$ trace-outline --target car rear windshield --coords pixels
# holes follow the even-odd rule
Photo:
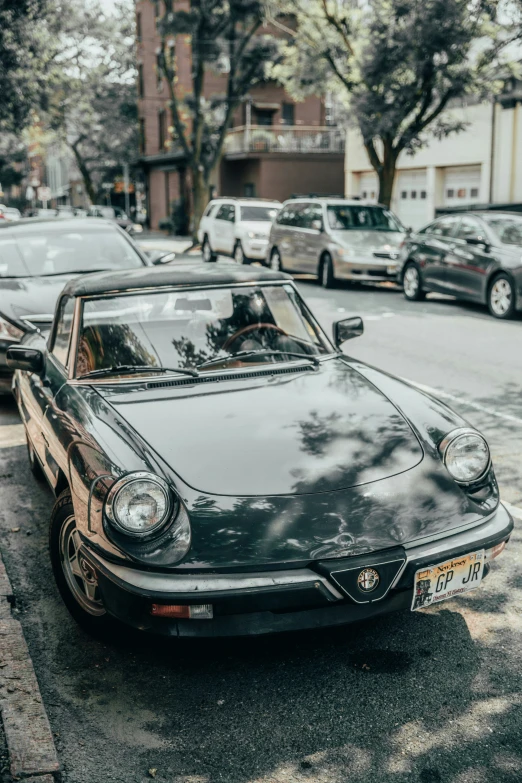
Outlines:
[[[502,243],[518,246],[522,246],[522,216],[489,216],[482,216],[490,228]]]
[[[375,207],[348,205],[327,205],[327,212],[329,227],[333,230],[345,231],[348,230],[371,230],[385,232],[400,232],[404,230],[396,217],[388,210],[381,207]]]
[[[258,222],[265,221],[271,222],[277,215],[279,210],[278,206],[241,206],[241,221],[254,221]]]
[[[41,225],[25,225],[22,233],[18,228],[14,231],[4,229],[0,235],[0,277],[12,277],[17,278],[56,275],[70,273],[143,267],[143,261],[132,245],[116,228],[106,227],[81,231],[64,229],[64,223],[59,221],[61,227],[43,231]]]
[[[160,291],[89,299],[84,302],[76,369],[77,376],[108,368],[133,365],[209,371],[291,360],[287,352],[313,356],[330,353],[332,349],[324,335],[313,321],[292,285],[251,285],[247,286],[215,288],[206,290]]]

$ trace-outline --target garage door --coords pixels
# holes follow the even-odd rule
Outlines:
[[[481,181],[481,166],[464,166],[445,169],[444,175],[443,206],[455,206],[467,204],[479,203],[481,199],[480,187]]]
[[[378,197],[379,188],[377,175],[373,172],[364,172],[360,174],[359,185],[359,194],[361,198],[370,201],[377,201]]]
[[[397,175],[397,180],[394,191],[394,204],[395,210],[402,221],[407,227],[411,227],[415,229],[419,228],[428,223],[433,216],[428,213],[427,189],[426,180],[426,169],[417,170],[399,171]]]

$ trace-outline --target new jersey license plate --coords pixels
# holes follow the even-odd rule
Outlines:
[[[476,588],[480,585],[483,575],[485,559],[483,550],[475,552],[452,559],[427,568],[420,569],[415,573],[412,607],[412,611],[424,608]]]

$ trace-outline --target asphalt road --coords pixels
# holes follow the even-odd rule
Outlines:
[[[105,646],[85,635],[69,617],[54,587],[47,554],[47,526],[53,500],[46,488],[31,477],[24,449],[1,435],[18,422],[13,405],[0,405],[0,542],[64,770],[63,783],[138,783],[152,779],[174,783],[486,783],[522,780],[522,542],[519,530],[479,591],[424,612],[399,614],[368,624],[333,631],[251,640],[182,643],[130,636]],[[365,318],[366,334],[347,346],[347,353],[437,391],[486,434],[491,445],[504,499],[522,507],[522,362],[521,357],[522,319],[508,324],[495,321],[480,309],[433,297],[421,304],[407,303],[399,292],[384,288],[324,290],[303,281],[302,293],[326,327],[336,318],[357,314]]]

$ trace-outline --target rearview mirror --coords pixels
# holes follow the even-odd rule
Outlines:
[[[45,366],[45,357],[42,351],[35,349],[27,348],[19,346],[12,346],[7,349],[6,356],[7,366],[14,370],[20,370],[38,374],[39,376],[43,373]]]
[[[161,250],[149,250],[145,251],[148,258],[153,265],[160,265],[164,264],[169,263],[175,260],[176,255],[174,252],[170,252]]]
[[[363,319],[359,317],[354,317],[335,322],[333,325],[333,335],[335,347],[338,347],[346,341],[362,335],[364,331]]]

